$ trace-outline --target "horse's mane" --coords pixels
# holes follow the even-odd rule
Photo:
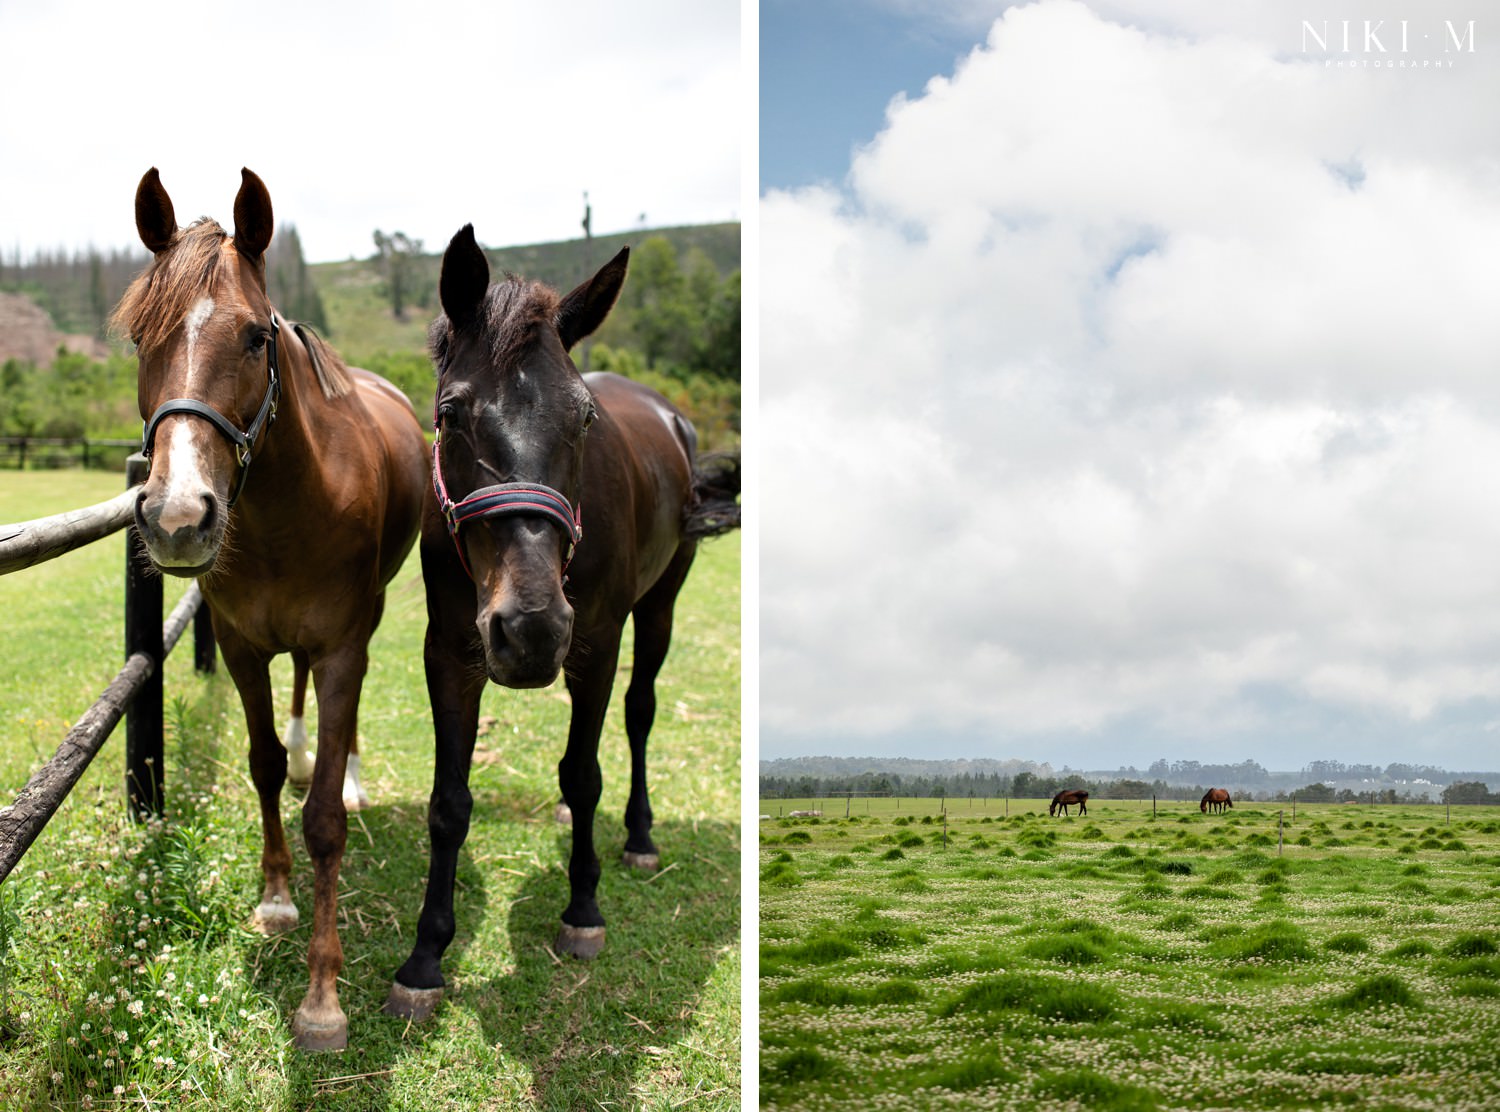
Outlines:
[[[542,328],[555,326],[560,299],[556,291],[542,283],[507,275],[504,281],[490,285],[481,310],[480,325],[494,361],[502,364],[533,343]],[[429,351],[438,368],[445,366],[449,349],[451,326],[447,314],[442,314],[434,321],[429,331]]]
[[[221,225],[205,216],[175,233],[167,249],[156,255],[148,267],[130,284],[110,319],[111,329],[131,337],[137,346],[159,347],[181,323],[199,297],[214,290],[224,269],[222,248],[229,235]],[[316,335],[300,326],[296,331],[307,347],[319,385],[325,397],[339,397],[352,390],[352,380],[342,359]]]
[[[353,389],[353,380],[345,363],[335,350],[307,326],[294,323],[293,328],[306,347],[321,389],[326,398],[342,397]]]

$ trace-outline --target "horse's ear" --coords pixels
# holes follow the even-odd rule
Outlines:
[[[490,270],[487,258],[475,239],[472,224],[467,224],[453,236],[443,258],[440,280],[440,300],[450,323],[457,328],[466,327],[477,318],[489,286]]]
[[[557,327],[565,349],[571,349],[576,343],[594,332],[604,321],[616,301],[625,279],[628,263],[629,248],[625,247],[592,277],[577,287],[562,300],[556,319]]]
[[[274,230],[274,218],[269,192],[260,178],[247,168],[242,168],[242,182],[234,204],[234,241],[237,253],[253,262],[260,262],[271,243]]]
[[[153,166],[143,177],[138,186],[135,201],[135,215],[137,230],[145,246],[155,254],[159,254],[168,247],[177,229],[173,204],[160,181],[158,170]]]

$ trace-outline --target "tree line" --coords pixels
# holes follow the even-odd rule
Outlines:
[[[142,248],[101,250],[91,247],[75,251],[41,249],[24,258],[17,248],[8,259],[0,250],[0,291],[24,293],[48,313],[59,332],[108,339],[108,318],[128,286],[150,261],[150,254]],[[328,324],[323,305],[306,263],[295,224],[281,225],[265,258],[270,299],[288,319],[306,322],[325,332]]]
[[[665,235],[648,236],[634,247],[629,276],[619,304],[596,336],[575,354],[586,368],[618,372],[658,389],[694,420],[705,448],[725,447],[738,441],[740,418],[740,272],[737,266],[723,274],[709,251],[725,239],[722,229],[685,229],[683,252]],[[48,367],[13,359],[0,366],[0,436],[127,437],[139,434],[133,357],[122,350],[102,362],[60,351]],[[48,312],[61,332],[107,337],[107,319],[129,283],[150,261],[144,249],[104,252],[93,249],[74,253],[40,251],[27,258],[0,256],[0,289],[24,293]],[[315,269],[306,264],[295,225],[284,224],[266,255],[270,299],[287,319],[307,323],[338,345],[316,282]],[[380,273],[392,314],[433,313],[439,259],[422,254],[422,241],[376,230],[371,265]],[[434,374],[424,349],[389,353],[364,362],[412,396],[419,413],[430,412]],[[586,262],[576,244],[561,244],[557,253],[535,256],[570,269]],[[541,248],[492,250],[499,274],[517,253],[529,258]],[[571,276],[536,275],[567,289]]]
[[[1127,778],[1091,778],[1075,772],[1052,775],[1023,770],[1012,775],[996,773],[904,776],[893,773],[869,772],[851,776],[783,776],[762,774],[759,779],[760,798],[823,798],[848,794],[944,799],[1049,799],[1062,790],[1087,790],[1094,799],[1141,800],[1151,799],[1198,800],[1216,780],[1189,783]],[[1387,804],[1435,802],[1426,788],[1401,790],[1391,787],[1365,789],[1338,788],[1320,781],[1292,789],[1233,790],[1235,801]],[[1436,802],[1500,805],[1500,793],[1491,792],[1483,781],[1456,781],[1440,792]]]

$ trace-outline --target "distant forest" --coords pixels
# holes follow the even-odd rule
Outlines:
[[[60,332],[107,338],[107,320],[129,284],[151,259],[144,247],[104,252],[92,248],[75,252],[41,250],[28,257],[0,254],[0,291],[25,293],[49,314]],[[267,257],[271,301],[289,319],[307,322],[324,331],[329,326],[319,295],[303,257],[300,239],[293,224],[280,225]]]
[[[599,335],[578,350],[589,369],[616,371],[662,391],[697,424],[705,448],[726,447],[738,442],[740,415],[740,249],[738,224],[664,229],[488,251],[496,279],[512,271],[568,290],[627,242],[633,247],[629,275],[619,302]],[[306,264],[296,227],[282,224],[267,257],[270,299],[285,318],[310,324],[344,352],[374,333],[382,339],[373,352],[365,341],[361,362],[408,392],[419,414],[430,413],[435,376],[425,350],[425,325],[438,311],[436,291],[441,255],[425,252],[422,241],[374,230],[369,259],[317,265]],[[0,436],[109,438],[139,435],[133,355],[119,342],[103,362],[65,351],[43,367],[12,358],[0,365]],[[103,252],[93,249],[76,253],[40,251],[28,257],[0,252],[0,291],[22,293],[49,314],[58,332],[108,339],[108,318],[130,282],[150,261],[145,249]],[[341,290],[337,307],[323,295],[334,284]]]
[[[1023,760],[964,760],[944,761],[897,758],[806,757],[761,761],[759,787],[761,798],[815,798],[852,793],[937,798],[1048,798],[1063,789],[1083,789],[1101,799],[1198,799],[1210,786],[1229,789],[1237,800],[1394,803],[1407,802],[1500,803],[1500,771],[1450,771],[1435,766],[1399,763],[1380,766],[1319,760],[1294,771],[1270,771],[1251,759],[1235,764],[1207,764],[1191,760],[1155,762],[1143,771],[1131,765],[1113,770],[1084,771]]]

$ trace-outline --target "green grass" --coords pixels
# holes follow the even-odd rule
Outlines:
[[[1300,806],[1279,853],[1276,806],[1244,804],[1227,816],[1201,816],[1195,802],[1159,805],[1098,801],[1085,818],[1047,818],[1045,801],[949,800],[945,823],[938,801],[905,799],[844,801],[762,800],[760,926],[760,1099],[764,1109],[915,1108],[1305,1109],[1342,1106],[1399,1109],[1500,1107],[1500,887],[1491,882],[1500,853],[1500,830],[1487,809],[1465,809],[1444,827],[1441,807]],[[777,854],[791,852],[800,876],[795,889],[765,882]],[[1438,844],[1406,853],[1394,847],[1425,839]],[[780,817],[793,809],[823,811],[820,818]]]
[[[114,735],[0,894],[0,1107],[149,1107],[414,1109],[740,1106],[739,782],[739,546],[737,535],[705,544],[679,606],[673,649],[658,685],[659,708],[651,755],[653,802],[664,870],[648,879],[619,864],[629,763],[618,703],[629,675],[628,642],[600,753],[605,789],[597,828],[609,945],[595,962],[556,961],[549,949],[566,896],[567,831],[551,819],[568,708],[563,687],[524,693],[490,689],[482,711],[496,720],[476,749],[474,824],[458,868],[459,933],[444,963],[450,992],[432,1021],[412,1026],[379,1012],[393,972],[408,954],[425,880],[432,739],[420,654],[426,611],[415,556],[391,586],[360,708],[362,754],[373,807],[353,818],[341,877],[342,1005],[349,1018],[349,1051],[307,1056],[290,1048],[289,1020],[306,986],[305,954],[311,926],[311,872],[301,843],[298,798],[283,798],[302,927],[271,940],[244,929],[259,892],[259,812],[246,774],[243,718],[228,676],[195,676],[186,644],[168,661],[167,821],[138,827],[123,816],[123,728]],[[0,776],[7,803],[121,664],[122,535],[57,560],[0,580],[7,630],[0,682]],[[119,475],[0,473],[0,522],[21,520],[105,500],[123,486]],[[289,697],[290,665],[283,660],[274,674],[282,717]],[[167,581],[169,607],[184,585]]]

